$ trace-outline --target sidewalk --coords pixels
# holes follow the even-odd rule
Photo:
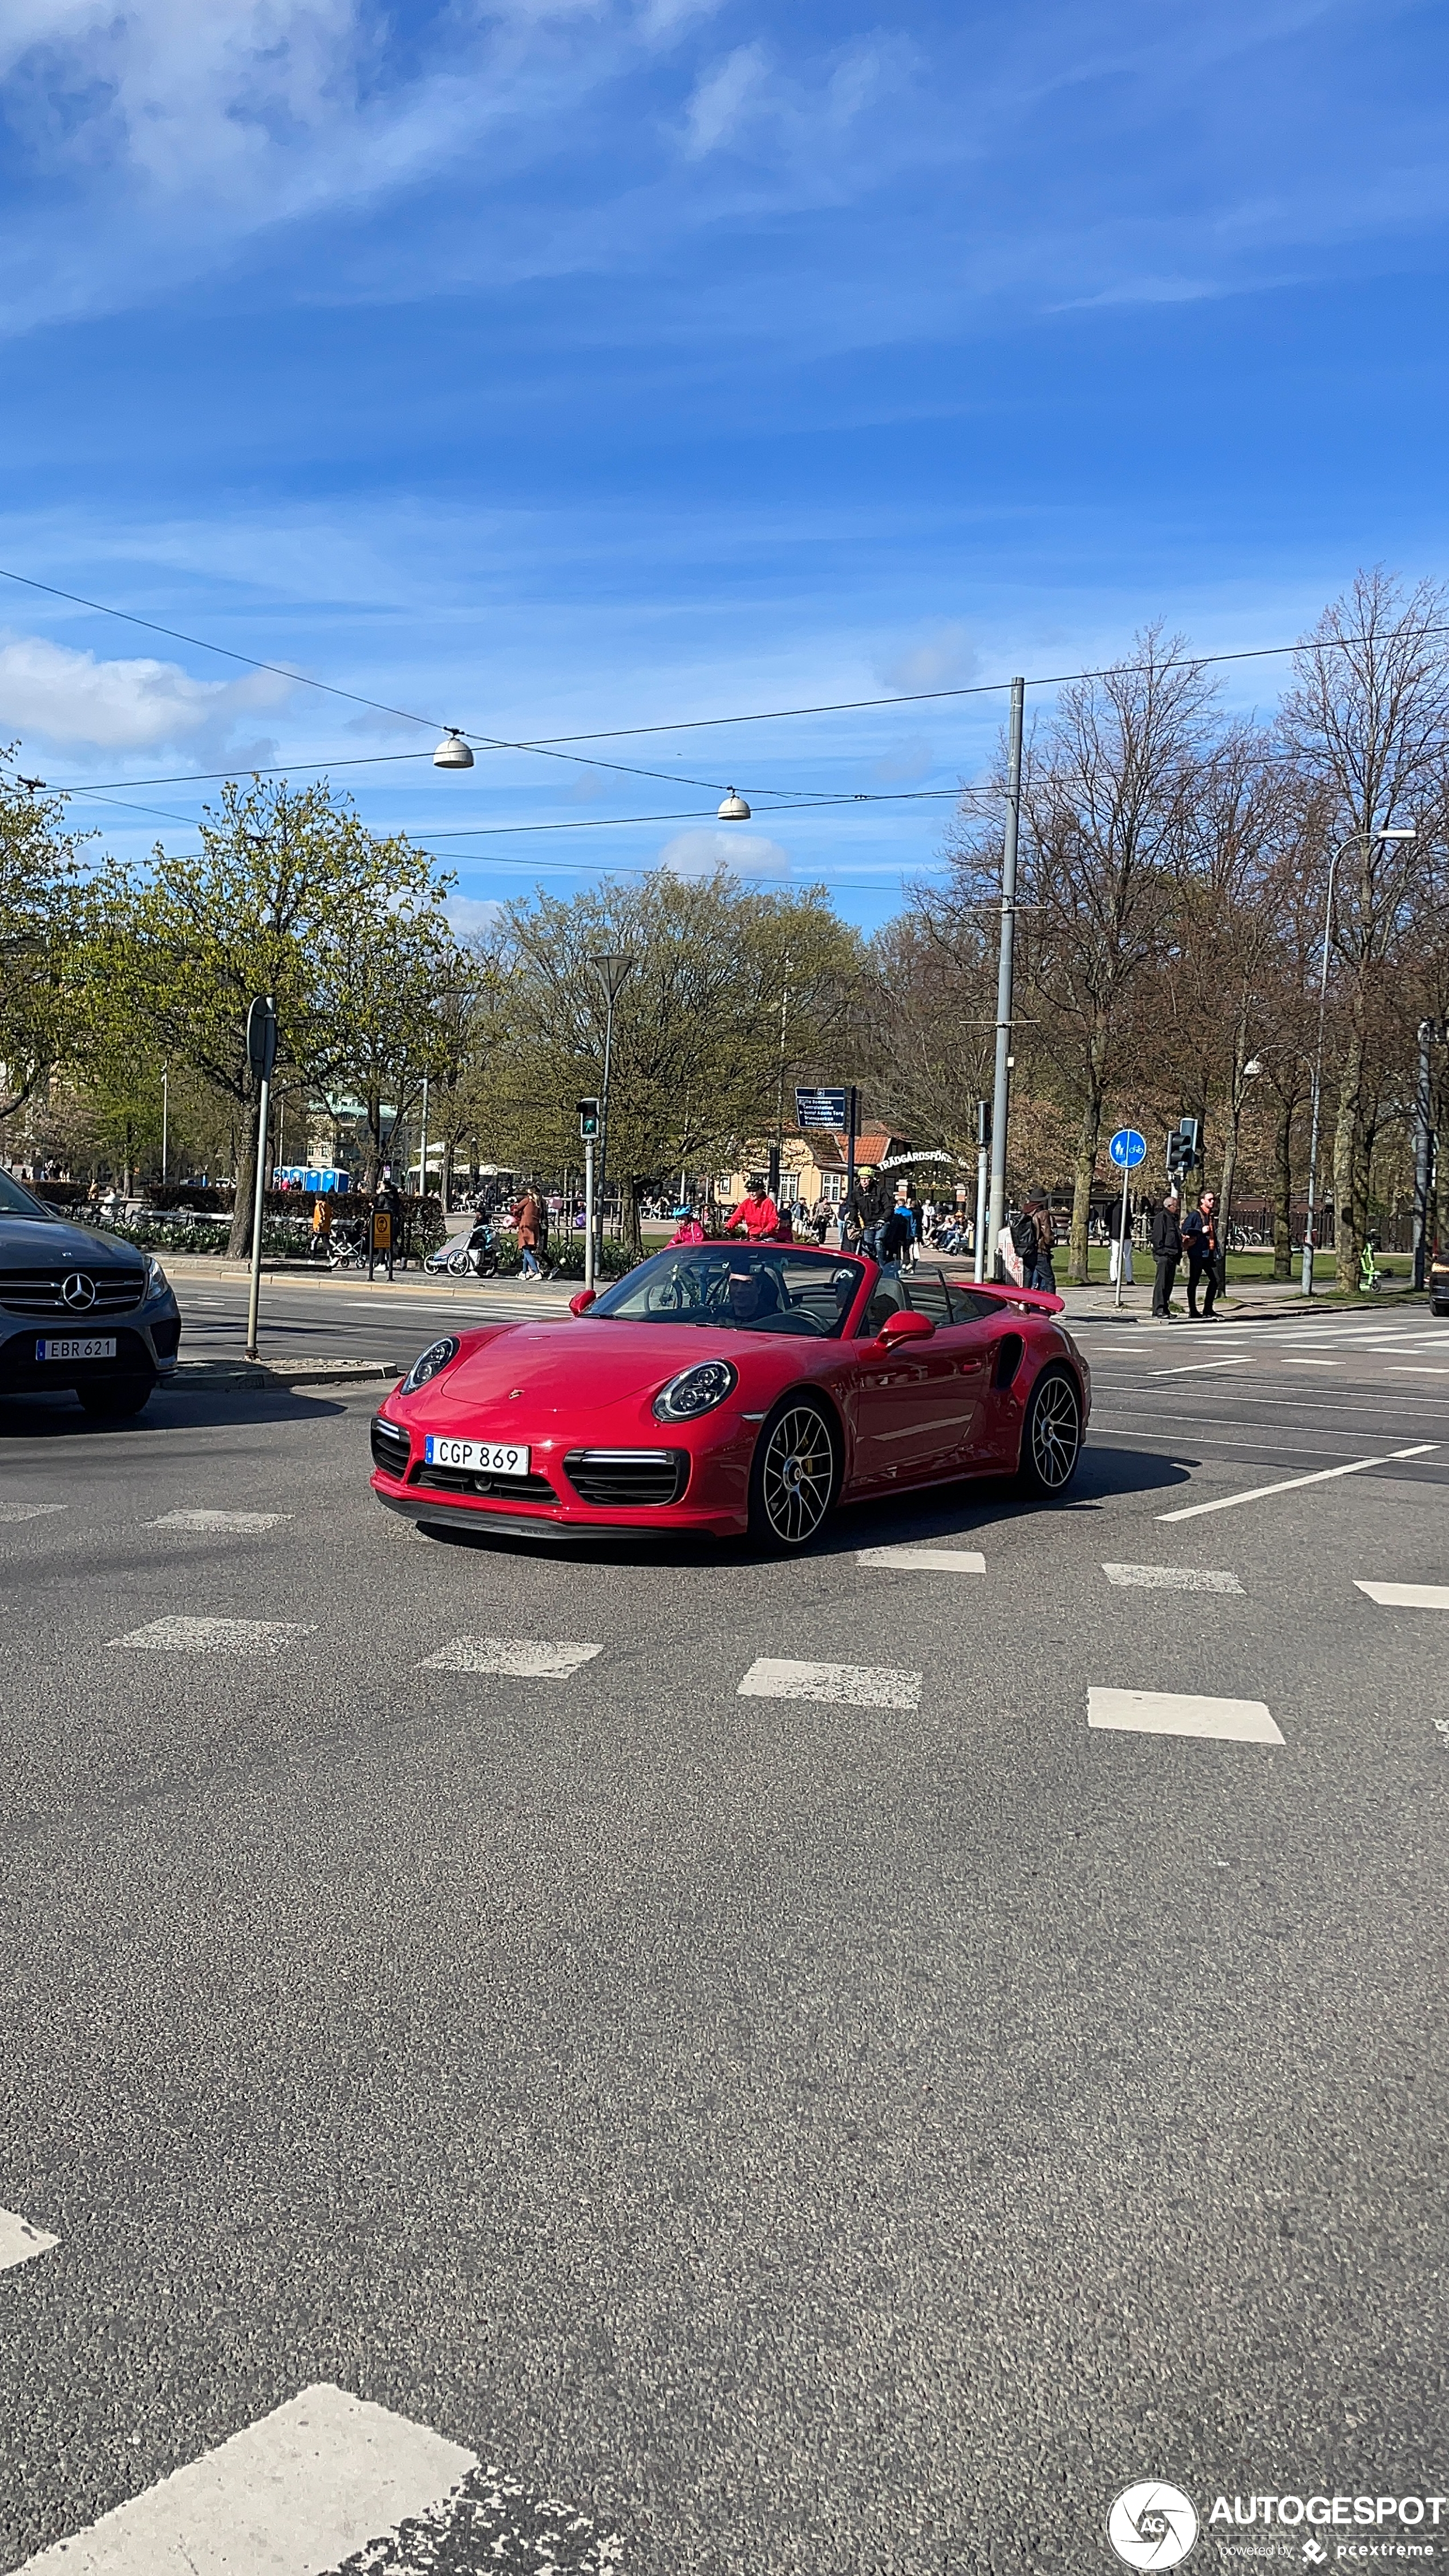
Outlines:
[[[1227,1293],[1216,1299],[1216,1312],[1235,1321],[1264,1321],[1322,1313],[1369,1313],[1423,1301],[1424,1291],[1415,1292],[1407,1280],[1367,1296],[1321,1290],[1307,1299],[1293,1283],[1255,1280],[1230,1283]],[[1060,1284],[1068,1321],[1119,1322],[1137,1327],[1151,1320],[1151,1281],[1124,1288],[1121,1306],[1115,1304],[1116,1288],[1105,1282],[1081,1286]],[[1176,1318],[1190,1323],[1181,1281],[1173,1299]]]

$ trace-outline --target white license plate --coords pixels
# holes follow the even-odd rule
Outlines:
[[[426,1463],[490,1473],[523,1477],[529,1473],[530,1451],[527,1446],[490,1443],[428,1435],[425,1444]]]
[[[115,1337],[92,1336],[42,1337],[36,1341],[36,1362],[69,1362],[83,1360],[112,1359],[116,1356],[117,1344]]]

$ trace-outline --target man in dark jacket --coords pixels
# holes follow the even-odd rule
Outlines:
[[[1182,1255],[1182,1239],[1179,1221],[1180,1198],[1175,1190],[1170,1190],[1153,1216],[1151,1228],[1151,1246],[1156,1266],[1152,1311],[1153,1317],[1168,1320],[1171,1313],[1170,1301],[1178,1264]]]
[[[1181,1233],[1187,1264],[1187,1301],[1190,1318],[1198,1320],[1197,1291],[1200,1279],[1205,1281],[1202,1320],[1214,1320],[1214,1302],[1219,1284],[1219,1247],[1215,1195],[1205,1190],[1194,1209],[1188,1211],[1182,1220]]]
[[[863,1248],[869,1256],[878,1260],[884,1257],[880,1247],[883,1231],[892,1217],[894,1197],[888,1184],[872,1165],[862,1165],[846,1211],[851,1225],[862,1239]]]

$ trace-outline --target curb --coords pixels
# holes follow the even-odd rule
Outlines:
[[[293,1361],[179,1362],[158,1391],[195,1392],[226,1388],[251,1388],[262,1392],[309,1385],[323,1386],[375,1382],[396,1384],[405,1372],[392,1364],[351,1360],[321,1360],[306,1358]]]

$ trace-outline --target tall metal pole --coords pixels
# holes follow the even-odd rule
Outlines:
[[[856,1146],[858,1122],[858,1088],[852,1085],[848,1091],[847,1126],[847,1157],[846,1198],[841,1223],[841,1238],[844,1245],[846,1229],[850,1222],[850,1207],[854,1196],[856,1167]]]
[[[977,1106],[978,1139],[977,1178],[974,1241],[974,1278],[978,1284],[986,1278],[985,1262],[989,1177],[989,1110],[986,1100],[979,1100]]]
[[[162,1081],[162,1129],[161,1152],[161,1179],[164,1187],[167,1179],[168,1162],[169,1084],[169,1066],[163,1066]]]
[[[1121,1307],[1125,1268],[1127,1236],[1129,1167],[1124,1164],[1122,1202],[1119,1229],[1117,1274],[1114,1301],[1114,1307]]]
[[[608,991],[606,1011],[606,1032],[602,1082],[599,1152],[598,1223],[601,1250],[608,1154],[611,1064],[612,1026],[614,1006],[614,994],[612,988]]]
[[[584,1262],[584,1287],[592,1289],[595,1283],[595,1269],[594,1205],[595,1201],[594,1138],[588,1137],[584,1139],[585,1161],[584,1198],[585,1229]]]
[[[264,1074],[260,1081],[253,1220],[253,1229],[246,1351],[245,1355],[250,1361],[258,1358],[258,1330],[265,1178],[266,1174],[270,1081]]]
[[[1322,1065],[1324,1045],[1326,1001],[1336,870],[1343,851],[1354,844],[1349,840],[1333,852],[1328,875],[1314,1073],[1311,1100],[1311,1127],[1306,1220],[1302,1252],[1301,1291],[1310,1298],[1314,1292],[1314,1275],[1316,1191],[1319,1142]]]
[[[1413,1257],[1413,1287],[1421,1291],[1426,1284],[1432,1130],[1432,1108],[1430,1042],[1436,1033],[1433,1022],[1424,1019],[1419,1025],[1417,1034],[1419,1049]]]
[[[990,1244],[996,1243],[1005,1217],[1007,1139],[1009,1104],[1009,1063],[1013,1002],[1014,937],[1020,813],[1025,679],[1019,676],[1011,681],[994,1070],[988,1227]]]
[[[425,1072],[422,1078],[420,1124],[420,1152],[419,1199],[425,1197],[427,1182],[427,1162],[428,1078]]]

